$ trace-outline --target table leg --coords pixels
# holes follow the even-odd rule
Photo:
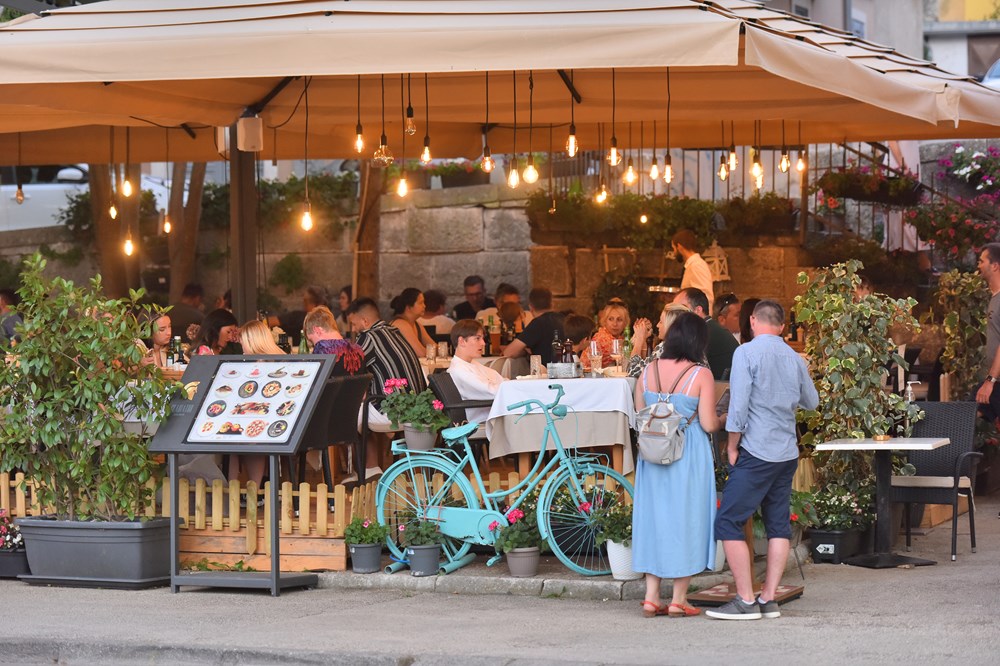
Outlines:
[[[891,552],[891,479],[892,467],[891,452],[887,450],[880,450],[875,452],[876,492],[876,526],[875,553],[855,556],[844,561],[848,564],[870,568],[893,568],[901,565],[922,566],[937,564],[935,561],[895,554]]]
[[[612,446],[612,466],[615,471],[624,474],[623,469],[624,448],[621,446]],[[626,442],[625,446],[629,446],[631,444]]]

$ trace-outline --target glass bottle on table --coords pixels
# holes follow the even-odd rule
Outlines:
[[[291,354],[292,350],[288,334],[284,333],[279,333],[278,336],[277,346],[283,351],[287,354]]]
[[[551,345],[551,363],[560,362],[562,357],[562,346],[563,348],[560,331],[556,329]]]
[[[494,316],[490,315],[488,322],[488,327],[487,331],[490,339],[490,347],[495,355],[500,353],[501,340],[500,337],[500,328],[496,323]]]
[[[298,350],[298,354],[309,354],[311,350],[308,338],[306,337],[306,333],[304,329],[301,332],[300,342]]]

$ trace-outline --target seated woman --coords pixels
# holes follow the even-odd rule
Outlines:
[[[592,338],[592,342],[596,342],[601,353],[601,367],[610,367],[616,363],[612,356],[612,349],[615,339],[624,343],[624,332],[630,322],[630,316],[626,305],[621,301],[616,299],[608,303],[600,313],[598,318],[599,329]],[[636,329],[632,337],[633,350],[631,355],[646,356],[646,342],[651,326],[647,320],[640,319],[636,321]],[[590,349],[584,352],[582,360],[585,366],[590,366]]]
[[[667,615],[681,617],[700,614],[699,610],[688,605],[686,597],[691,577],[714,565],[716,544],[713,529],[716,507],[716,496],[712,444],[707,433],[719,430],[723,422],[715,410],[715,384],[711,371],[701,364],[706,352],[708,335],[705,320],[691,312],[680,312],[666,333],[662,357],[655,360],[644,369],[635,387],[635,407],[641,409],[648,404],[668,400],[684,419],[697,415],[686,429],[684,455],[669,466],[652,463],[640,458],[636,465],[633,519],[633,569],[646,574],[646,595],[642,603],[644,616]],[[673,579],[672,601],[666,606],[660,605],[660,583],[662,578]]]
[[[427,344],[436,344],[417,319],[423,315],[425,311],[424,297],[420,290],[412,287],[403,290],[399,295],[392,299],[390,306],[393,310],[394,317],[389,324],[399,329],[416,354],[418,358],[424,358]]]
[[[665,306],[662,310],[657,328],[659,341],[653,348],[649,356],[633,354],[628,363],[628,375],[634,377],[638,377],[647,365],[661,356],[665,338],[670,326],[679,314],[683,312],[691,312],[686,305],[671,303]]]
[[[208,313],[203,320],[197,336],[191,346],[191,355],[218,355],[224,353],[234,353],[233,349],[226,350],[227,345],[239,343],[239,327],[235,316],[228,310],[220,308]],[[237,349],[235,353],[240,353]]]
[[[160,368],[166,368],[167,350],[172,338],[172,330],[170,317],[164,314],[153,320],[151,333],[148,346],[144,343],[139,346],[148,350],[140,361],[144,365],[152,364]]]

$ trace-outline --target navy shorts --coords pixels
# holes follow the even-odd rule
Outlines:
[[[764,461],[753,456],[741,447],[736,464],[731,467],[715,522],[715,538],[719,540],[745,540],[744,527],[759,505],[761,509],[768,538],[790,538],[790,498],[792,481],[798,465],[798,459],[774,463]]]

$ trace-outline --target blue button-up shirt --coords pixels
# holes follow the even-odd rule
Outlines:
[[[740,446],[755,457],[768,462],[781,462],[796,459],[798,455],[795,412],[797,408],[814,409],[818,404],[818,393],[810,377],[805,361],[779,337],[774,335],[758,335],[750,342],[740,346],[734,353],[730,381],[730,402],[726,425],[727,432],[742,433]]]

